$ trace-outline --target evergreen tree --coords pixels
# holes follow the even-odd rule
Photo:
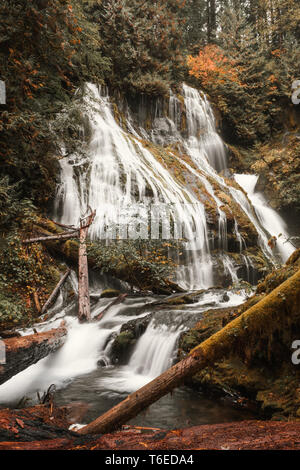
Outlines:
[[[39,205],[45,204],[54,191],[57,171],[57,157],[60,153],[59,142],[59,134],[72,127],[70,119],[65,119],[66,129],[57,124],[57,117],[67,113],[76,89],[88,78],[100,81],[107,63],[101,58],[99,40],[95,38],[92,25],[88,26],[83,14],[76,2],[76,16],[72,4],[66,0],[3,0],[0,5],[0,63],[1,79],[6,83],[7,101],[5,105],[0,105],[1,156],[1,175],[9,176],[12,184],[19,183],[19,196],[33,199]],[[75,135],[72,130],[71,138],[75,140]]]
[[[136,93],[141,93],[151,95],[162,95],[168,93],[170,85],[182,81],[184,70],[184,62],[181,52],[181,22],[178,14],[181,9],[181,2],[177,0],[163,0],[141,2],[137,0],[103,0],[100,5],[93,6],[89,11],[94,21],[97,22],[102,43],[103,54],[112,62],[112,71],[107,77],[107,81],[112,87]]]

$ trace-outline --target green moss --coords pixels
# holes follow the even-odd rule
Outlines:
[[[118,297],[120,295],[120,291],[113,289],[106,289],[101,292],[101,298],[111,298]]]

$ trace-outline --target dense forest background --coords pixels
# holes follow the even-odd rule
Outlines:
[[[133,97],[144,95],[154,98],[168,95],[170,88],[178,92],[183,81],[205,90],[215,107],[220,129],[230,152],[232,165],[237,169],[256,171],[264,176],[267,191],[277,193],[273,206],[282,210],[289,208],[299,212],[299,167],[300,145],[297,135],[300,123],[298,108],[291,102],[293,80],[300,79],[300,4],[295,0],[156,0],[2,0],[0,7],[0,79],[6,83],[7,101],[0,106],[0,250],[0,315],[3,322],[20,323],[26,310],[29,319],[36,314],[32,296],[37,290],[41,299],[45,298],[57,281],[59,272],[48,252],[37,246],[29,252],[20,242],[21,238],[49,210],[55,191],[59,160],[62,156],[61,141],[67,142],[69,153],[80,145],[80,115],[73,101],[87,81],[109,86],[111,92]]]

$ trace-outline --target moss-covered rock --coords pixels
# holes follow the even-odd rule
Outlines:
[[[136,319],[128,322],[122,326],[121,330],[119,335],[117,335],[112,345],[111,352],[111,358],[114,363],[123,364],[127,364],[130,356],[138,340],[146,330],[152,317],[152,313],[141,318]]]

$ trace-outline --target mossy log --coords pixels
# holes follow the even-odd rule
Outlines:
[[[66,241],[62,239],[52,238],[53,239],[48,238],[49,236],[58,235],[65,233],[63,229],[59,227],[53,222],[47,219],[40,219],[38,223],[33,228],[37,235],[41,235],[44,239],[43,242],[50,252],[65,259],[74,266],[78,264],[79,241],[73,238]],[[161,282],[152,287],[152,292],[160,294],[169,295],[175,292],[179,293],[184,291],[180,286],[168,279],[164,279],[165,284],[163,287]],[[128,269],[126,267],[117,271],[111,270],[107,274],[120,280],[131,283],[133,280],[128,278]],[[89,254],[88,259],[89,269],[97,269],[97,261]]]
[[[160,398],[170,392],[179,385],[205,367],[213,364],[230,353],[238,353],[256,342],[256,338],[262,335],[271,336],[278,328],[289,329],[290,324],[300,319],[299,305],[300,301],[300,269],[295,275],[286,281],[263,299],[225,327],[192,350],[189,356],[172,367],[151,382],[129,396],[123,401],[91,423],[80,430],[80,434],[107,433],[120,428],[124,424]]]
[[[5,364],[0,365],[0,385],[7,381],[15,375],[52,353],[62,346],[67,335],[67,331],[63,322],[59,329],[53,329],[49,331],[21,337],[16,337],[5,339],[3,341],[6,353]]]

